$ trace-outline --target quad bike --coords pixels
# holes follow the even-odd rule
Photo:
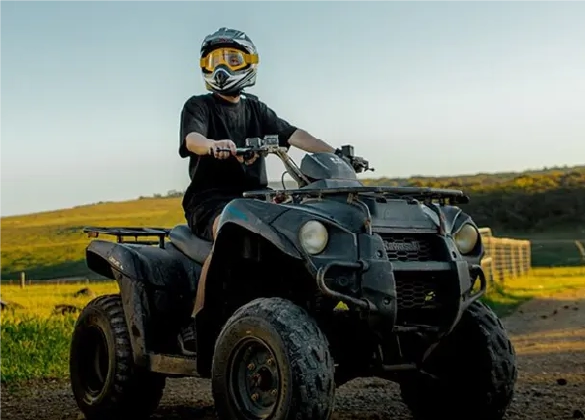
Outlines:
[[[85,250],[88,268],[101,275],[118,281],[120,293],[97,297],[86,306],[78,318],[72,337],[70,360],[71,383],[76,402],[88,420],[146,418],[158,407],[167,377],[209,377],[219,419],[329,419],[333,410],[335,388],[356,377],[382,377],[399,383],[403,400],[416,418],[467,418],[471,406],[474,419],[502,419],[512,398],[517,374],[514,350],[500,321],[492,311],[478,300],[486,290],[486,279],[479,263],[485,251],[476,224],[456,204],[468,202],[468,197],[458,190],[403,187],[369,187],[360,182],[355,173],[370,169],[367,161],[354,156],[352,146],[344,146],[339,153],[307,153],[298,167],[273,135],[262,139],[249,139],[237,154],[276,154],[299,186],[295,189],[250,191],[229,203],[222,213],[214,245],[192,234],[186,224],[170,228],[85,228],[92,238],[102,233],[117,235],[117,242],[94,239]],[[186,331],[194,337],[195,348],[190,353],[184,346]],[[207,274],[202,276],[202,263],[211,255]],[[159,237],[153,241],[142,237]]]

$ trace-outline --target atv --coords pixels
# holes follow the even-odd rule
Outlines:
[[[92,240],[86,250],[86,263],[93,272],[117,281],[120,293],[96,297],[83,309],[75,324],[70,351],[70,376],[72,389],[79,408],[89,420],[147,418],[157,409],[167,377],[209,377],[219,419],[330,419],[336,388],[356,377],[380,377],[399,383],[403,400],[416,418],[465,418],[472,407],[475,419],[501,419],[512,399],[517,373],[514,349],[499,319],[480,299],[486,289],[486,279],[480,263],[485,251],[477,225],[459,206],[470,199],[459,190],[404,187],[371,187],[360,182],[356,174],[371,169],[368,162],[353,155],[353,146],[345,146],[337,152],[307,154],[297,166],[274,136],[249,139],[237,154],[276,154],[299,188],[251,191],[230,202],[221,214],[217,238],[213,244],[194,235],[186,224],[169,228],[84,228]],[[116,242],[96,238],[102,233],[117,236]],[[210,256],[209,265],[204,274],[201,265]]]

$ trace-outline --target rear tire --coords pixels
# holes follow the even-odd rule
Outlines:
[[[133,418],[144,419],[149,417],[158,406],[164,390],[166,378],[162,375],[146,371],[134,365],[132,351],[120,295],[104,295],[94,299],[83,309],[74,327],[70,352],[70,378],[73,394],[80,409],[88,420],[108,420]]]
[[[419,375],[408,379],[401,383],[402,399],[410,409],[415,419],[433,419],[442,418],[457,419],[498,420],[502,419],[513,397],[515,382],[517,378],[516,358],[514,349],[501,322],[491,309],[482,303],[477,301],[470,305],[456,328],[439,345],[430,356],[426,370],[439,378]]]
[[[237,310],[224,326],[216,342],[212,368],[212,390],[219,418],[223,420],[254,420],[264,418],[275,420],[301,420],[305,419],[322,420],[329,419],[333,410],[335,389],[333,361],[329,351],[328,341],[315,322],[304,309],[287,300],[279,298],[261,298],[248,303]]]

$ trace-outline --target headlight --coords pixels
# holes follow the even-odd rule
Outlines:
[[[479,239],[479,233],[476,228],[469,224],[465,224],[454,236],[455,241],[458,248],[461,253],[465,255],[469,253],[473,250],[477,243]]]
[[[305,223],[301,228],[299,232],[300,243],[309,254],[316,255],[323,251],[328,242],[328,233],[326,227],[318,221],[313,220]]]

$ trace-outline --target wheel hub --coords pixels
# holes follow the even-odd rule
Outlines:
[[[237,347],[233,354],[231,387],[238,410],[250,419],[257,419],[264,418],[274,411],[278,397],[280,385],[280,377],[273,353],[267,345],[258,339],[248,339]]]

